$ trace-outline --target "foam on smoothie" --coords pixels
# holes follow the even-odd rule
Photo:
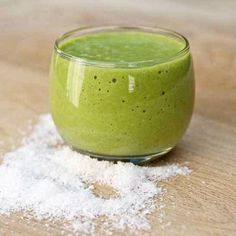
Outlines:
[[[167,36],[149,33],[141,32],[103,32],[105,33],[100,33],[81,36],[75,39],[68,41],[61,46],[61,50],[68,54],[85,59],[103,62],[135,62],[154,61],[156,62],[168,59],[174,56],[184,48],[184,43],[177,39],[172,38]]]

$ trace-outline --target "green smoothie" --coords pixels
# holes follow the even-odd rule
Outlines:
[[[58,45],[53,55],[50,73],[50,96],[52,115],[55,123],[63,139],[74,148],[81,151],[100,156],[132,157],[149,155],[162,153],[173,148],[183,135],[189,123],[193,109],[194,91],[194,83],[191,56],[189,50],[184,50],[186,43],[182,40],[166,34],[134,31],[122,31],[114,32],[106,32],[89,33],[71,38],[64,39]]]

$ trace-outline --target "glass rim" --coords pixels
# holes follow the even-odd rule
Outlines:
[[[141,67],[152,66],[169,62],[181,57],[187,53],[190,49],[189,42],[186,37],[179,33],[175,31],[160,27],[138,26],[126,26],[128,25],[120,26],[111,25],[107,26],[106,25],[102,26],[86,26],[77,28],[73,30],[67,32],[57,38],[54,44],[54,50],[62,57],[68,60],[76,61],[81,64],[100,67],[119,68],[137,68]],[[87,35],[92,34],[100,32],[117,32],[119,31],[125,31],[130,32],[128,31],[144,32],[156,34],[170,36],[168,37],[176,38],[184,42],[184,47],[176,53],[169,57],[164,59],[155,59],[142,61],[122,62],[108,62],[100,60],[94,60],[83,58],[67,53],[60,48],[60,43],[69,38],[74,36],[74,39],[76,36]]]

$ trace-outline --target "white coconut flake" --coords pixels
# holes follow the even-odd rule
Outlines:
[[[131,163],[125,163],[119,162],[116,164],[106,161],[99,161],[90,157],[71,150],[67,145],[66,147],[57,132],[50,115],[46,114],[41,116],[38,123],[34,127],[31,135],[23,140],[22,146],[11,152],[4,154],[3,159],[3,163],[0,167],[0,214],[10,214],[14,212],[21,212],[25,215],[33,213],[33,216],[40,220],[48,219],[53,220],[58,219],[65,222],[64,228],[73,230],[76,233],[83,233],[94,234],[100,218],[104,220],[98,224],[107,234],[115,230],[128,230],[136,234],[139,230],[149,230],[151,227],[148,221],[147,216],[153,212],[159,207],[155,205],[154,199],[163,197],[164,190],[158,185],[158,181],[164,180],[177,175],[185,175],[190,173],[189,169],[176,164],[154,167],[143,167],[137,166]],[[94,192],[95,184],[109,186],[114,190],[116,194],[109,197],[100,196]]]

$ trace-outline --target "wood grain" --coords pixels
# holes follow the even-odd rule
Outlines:
[[[158,211],[151,215],[152,230],[148,232],[140,232],[140,235],[236,235],[236,42],[236,4],[234,0],[226,1],[162,0],[120,1],[92,0],[49,1],[45,0],[35,1],[23,0],[19,1],[9,0],[1,0],[0,5],[0,124],[0,155],[18,144],[22,135],[21,130],[26,131],[28,120],[36,120],[39,114],[49,111],[47,76],[53,42],[57,36],[69,30],[83,25],[108,24],[115,24],[156,25],[173,29],[183,34],[190,40],[191,48],[193,53],[196,79],[196,99],[194,116],[190,128],[175,150],[154,165],[160,165],[164,162],[189,162],[188,166],[193,170],[192,174],[186,177],[177,177],[161,184],[168,190],[163,200],[167,207],[162,212]],[[8,236],[17,235],[26,236],[49,235],[62,235],[62,230],[59,222],[51,223],[49,229],[45,226],[46,222],[41,222],[24,218],[20,214],[6,217],[0,216],[0,235]],[[119,233],[114,231],[114,235],[129,235],[128,232]],[[160,220],[160,214],[164,214],[162,224]],[[102,231],[98,229],[97,235],[103,235]],[[72,232],[65,231],[66,236]]]

